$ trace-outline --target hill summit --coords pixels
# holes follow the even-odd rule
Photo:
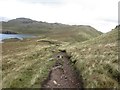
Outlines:
[[[4,22],[2,23],[3,27],[3,32],[9,31],[22,34],[32,34],[43,35],[48,36],[52,38],[58,38],[61,40],[67,39],[65,40],[68,41],[66,40],[70,41],[68,40],[77,41],[81,41],[88,40],[88,39],[96,37],[102,34],[102,32],[98,31],[94,28],[88,25],[69,25],[58,23],[49,23],[40,21],[36,21],[28,18],[17,18],[15,19],[7,21],[9,22]]]

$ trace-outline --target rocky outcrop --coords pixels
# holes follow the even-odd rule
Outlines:
[[[2,40],[2,42],[10,42],[21,41],[23,39],[17,38],[10,38]]]
[[[2,31],[2,34],[18,34],[18,33],[10,31]]]

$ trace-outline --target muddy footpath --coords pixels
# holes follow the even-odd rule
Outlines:
[[[72,90],[70,89],[75,90],[83,90],[83,86],[82,77],[80,79],[80,77],[73,66],[71,60],[70,62],[70,58],[65,51],[62,51],[58,53],[53,56],[53,57],[56,61],[55,65],[54,65],[49,73],[49,75],[47,79],[42,83],[42,87],[41,90],[46,90],[50,89],[53,90],[57,88],[58,89],[67,90],[65,89]]]

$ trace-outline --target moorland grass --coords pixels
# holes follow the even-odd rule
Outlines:
[[[84,87],[89,88],[118,88],[118,84],[119,86],[120,84],[118,80],[119,75],[120,77],[120,72],[118,66],[119,66],[118,61],[118,52],[119,54],[118,47],[118,30],[114,30],[110,32],[102,35],[98,37],[85,42],[68,45],[65,47],[64,45],[63,49],[66,49],[70,56],[72,61],[76,61],[76,63],[74,65],[76,68],[82,75],[84,83]]]
[[[13,42],[9,42],[3,43],[3,47],[4,53],[3,51],[2,68],[2,74],[3,78],[2,80],[3,88],[29,88],[31,87],[36,88],[40,88],[41,86],[42,81],[46,78],[47,78],[48,73],[55,61],[47,61],[52,57],[53,53],[52,50],[53,50],[57,51],[55,45],[51,45],[47,43],[37,42],[35,43],[30,41],[28,41],[24,43],[24,45],[23,42],[17,42],[16,46],[17,45],[22,45],[24,46],[19,46],[15,48],[11,45],[13,45],[15,46]],[[9,47],[8,48],[8,49],[5,48]],[[10,47],[10,51],[9,49]],[[30,44],[27,44],[28,43]]]

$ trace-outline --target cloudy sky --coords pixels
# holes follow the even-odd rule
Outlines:
[[[57,22],[60,23],[74,25],[90,25],[97,29],[98,30],[103,32],[107,32],[114,28],[118,23],[118,1],[120,0],[0,0],[0,17],[3,17],[8,19],[12,19],[20,17],[24,17],[34,19],[32,20],[45,21],[51,23]]]

